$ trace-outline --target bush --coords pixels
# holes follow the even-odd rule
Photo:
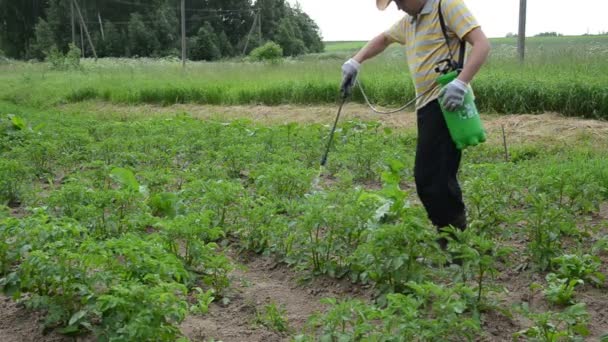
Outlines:
[[[45,52],[46,57],[46,61],[50,63],[50,68],[53,70],[64,70],[75,69],[75,70],[80,68],[80,61],[81,51],[78,47],[73,44],[69,44],[69,51],[65,55],[54,45],[49,51]]]
[[[6,63],[10,62],[9,58],[7,58],[3,50],[0,49],[0,64]]]
[[[27,179],[26,175],[27,175],[25,166],[18,162],[16,160],[4,159],[0,159],[0,205],[7,205],[10,207],[15,207],[21,204]]]
[[[274,42],[270,41],[265,44],[253,50],[250,54],[251,59],[255,61],[268,61],[272,63],[278,63],[281,59],[283,55],[283,48]]]

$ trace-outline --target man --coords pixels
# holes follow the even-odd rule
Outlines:
[[[462,106],[469,84],[486,60],[490,50],[489,42],[476,20],[462,0],[375,0],[378,8],[383,11],[394,1],[398,9],[408,14],[390,28],[373,39],[342,67],[343,74],[342,91],[348,94],[353,86],[361,64],[385,50],[389,45],[396,42],[405,46],[410,73],[415,84],[416,92],[420,97],[416,104],[417,112],[418,138],[414,171],[417,191],[430,219],[439,231],[449,225],[462,230],[466,229],[467,224],[465,207],[457,177],[461,155],[451,138],[438,101],[451,111]],[[439,75],[435,70],[438,63],[444,59],[459,55],[462,40],[468,42],[472,49],[457,79],[450,83],[443,89],[438,88],[435,81]],[[441,8],[446,29],[448,44],[440,23],[439,8]],[[438,239],[440,245],[444,250],[447,245],[446,239]]]

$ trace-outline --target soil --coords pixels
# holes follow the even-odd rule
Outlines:
[[[30,311],[22,307],[6,296],[0,295],[0,342],[62,342],[73,341],[73,339],[69,339],[58,334],[54,333],[44,334],[43,329],[40,323],[41,315],[38,313]]]
[[[371,289],[349,283],[347,280],[339,280],[322,277],[307,281],[300,279],[294,271],[285,265],[276,263],[272,258],[250,254],[239,256],[233,251],[227,251],[228,255],[241,266],[236,268],[230,276],[232,285],[227,305],[213,304],[206,316],[189,316],[181,325],[182,332],[193,341],[213,341],[213,340],[242,342],[265,341],[290,341],[290,334],[274,331],[268,327],[256,323],[256,313],[263,313],[265,305],[273,304],[285,310],[284,318],[286,318],[291,332],[301,331],[311,314],[324,311],[325,306],[319,301],[324,298],[358,298],[364,300],[372,300]]]

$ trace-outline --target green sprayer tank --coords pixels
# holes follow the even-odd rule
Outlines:
[[[464,105],[455,111],[447,111],[441,104],[442,101],[439,102],[452,138],[459,150],[462,150],[470,146],[475,146],[486,141],[486,134],[484,129],[477,109],[474,100],[474,96],[470,88],[469,91],[465,94]],[[439,76],[437,82],[444,87],[452,81],[458,76],[458,72],[455,71]]]

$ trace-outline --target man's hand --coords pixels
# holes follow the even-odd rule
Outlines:
[[[349,95],[356,80],[356,78],[360,68],[360,63],[355,60],[351,58],[347,62],[343,64],[342,68],[343,80],[342,78],[341,91],[343,96],[345,97]]]
[[[468,90],[468,85],[460,80],[459,79],[455,79],[442,89],[439,95],[440,100],[442,101],[442,105],[446,110],[450,111],[454,111],[459,108],[463,106],[464,100],[465,95]]]

